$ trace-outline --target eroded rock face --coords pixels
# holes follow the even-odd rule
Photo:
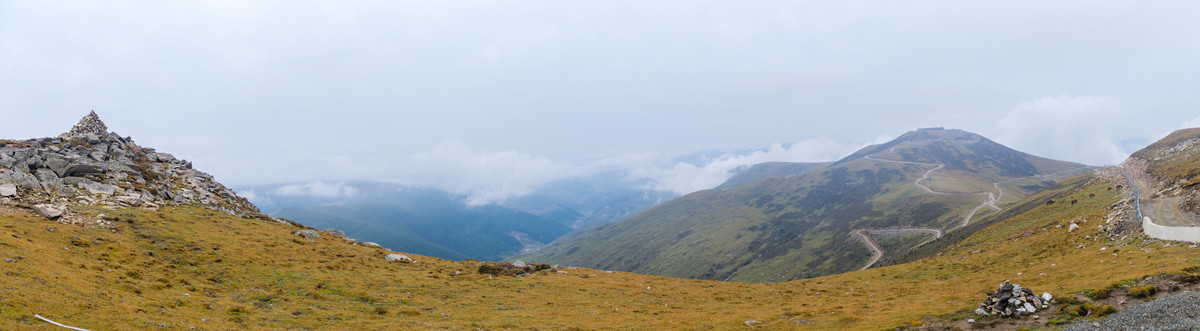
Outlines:
[[[14,202],[28,206],[54,203],[68,208],[75,205],[97,206],[107,208],[156,208],[172,205],[199,205],[236,216],[261,218],[266,217],[251,203],[217,182],[211,175],[193,169],[190,162],[135,144],[131,138],[111,133],[93,111],[68,132],[53,138],[42,138],[19,141],[0,140],[0,196],[16,197]]]

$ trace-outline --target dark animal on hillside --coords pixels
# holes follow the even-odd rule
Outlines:
[[[1111,191],[1113,188],[1112,187],[1108,187],[1107,190],[1107,191]]]
[[[1095,194],[1089,194],[1089,198],[1094,198],[1095,196]]]
[[[1121,190],[1123,187],[1123,185],[1117,185],[1116,188],[1117,190]]]
[[[1055,202],[1055,200],[1048,200],[1046,203],[1046,205],[1053,205]]]
[[[1071,200],[1070,203],[1070,205],[1075,205],[1077,202],[1077,200]]]

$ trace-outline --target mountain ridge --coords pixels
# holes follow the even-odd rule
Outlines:
[[[871,250],[850,237],[854,229],[880,229],[898,227],[936,228],[951,231],[988,204],[990,192],[1001,187],[996,182],[1071,169],[1088,170],[1082,165],[1040,158],[1012,150],[976,134],[959,130],[927,129],[907,133],[890,142],[866,147],[824,169],[801,174],[769,178],[735,188],[696,192],[655,207],[624,221],[572,237],[571,242],[558,242],[520,259],[689,278],[750,281],[778,281],[850,271],[869,263]],[[1019,198],[1024,191],[1012,191],[1007,198]]]

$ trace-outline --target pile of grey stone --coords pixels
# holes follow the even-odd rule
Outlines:
[[[83,118],[70,130],[66,133],[59,136],[64,138],[77,137],[82,137],[90,134],[93,135],[103,135],[108,133],[107,126],[99,118],[94,110]]]
[[[219,183],[210,175],[193,169],[190,162],[135,144],[131,138],[111,133],[93,111],[67,133],[54,138],[42,138],[17,141],[0,139],[0,202],[29,206],[45,205],[47,218],[56,218],[69,213],[69,206],[93,206],[107,208],[145,208],[154,209],[169,205],[202,205],[215,210],[243,217],[258,217],[262,214],[255,206]]]
[[[1034,291],[1028,288],[1025,288],[1018,284],[1013,284],[1006,281],[1000,285],[997,291],[988,291],[988,296],[974,312],[979,315],[992,315],[1017,318],[1023,316],[1035,314],[1039,309],[1044,309],[1049,308],[1050,301],[1054,298],[1048,293],[1044,293],[1040,296],[1034,295]]]

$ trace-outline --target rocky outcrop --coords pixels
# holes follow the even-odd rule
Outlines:
[[[0,195],[17,197],[13,203],[27,207],[50,203],[67,206],[69,215],[70,206],[95,206],[105,208],[155,208],[178,205],[198,205],[240,217],[265,217],[254,205],[217,182],[212,176],[194,169],[190,162],[135,144],[132,138],[109,132],[93,111],[68,132],[57,137],[32,139],[19,141],[0,140]]]

